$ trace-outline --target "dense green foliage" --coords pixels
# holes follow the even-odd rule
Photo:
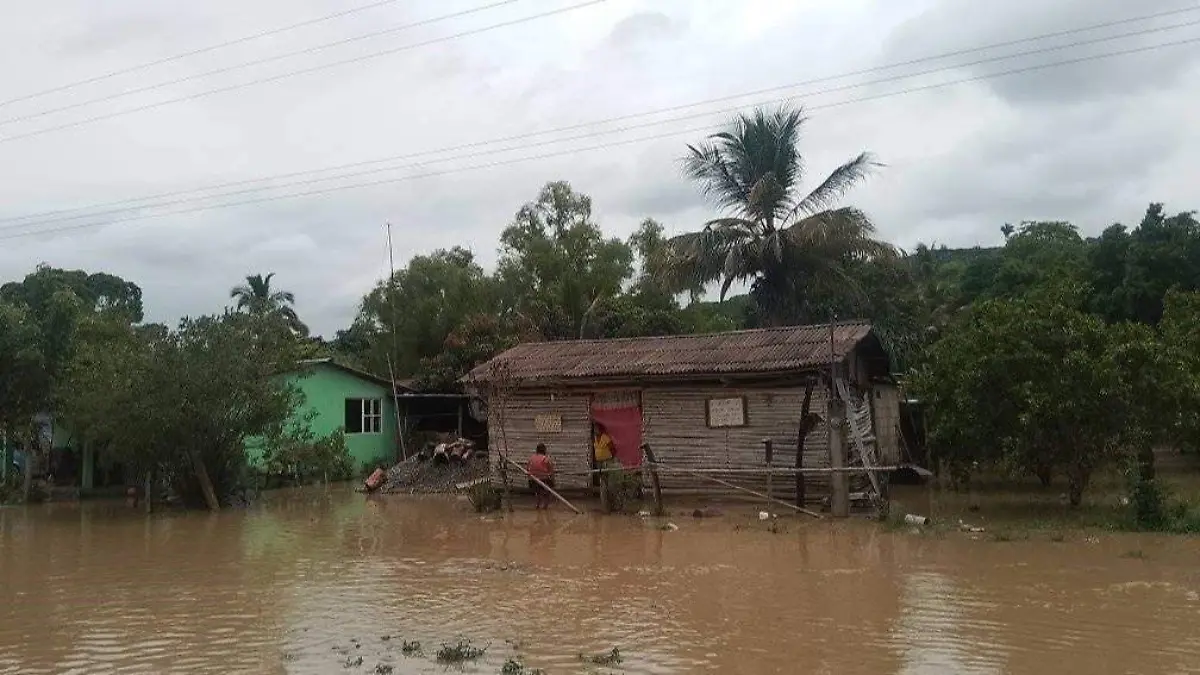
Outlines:
[[[142,322],[141,288],[115,276],[39,267],[22,281],[0,285],[0,424],[13,438],[28,438],[31,415],[51,409],[95,442],[108,444],[133,466],[162,470],[180,493],[194,497],[201,465],[221,483],[234,484],[245,465],[240,445],[248,435],[272,438],[268,462],[277,472],[314,476],[339,473],[337,440],[301,438],[281,427],[297,399],[271,377],[301,358],[327,356],[434,391],[456,391],[468,370],[520,341],[667,335],[855,318],[870,320],[892,353],[894,372],[927,410],[930,456],[961,482],[982,468],[1067,481],[1070,502],[1079,503],[1093,473],[1128,464],[1136,520],[1146,526],[1173,521],[1154,472],[1152,449],[1166,445],[1196,451],[1200,434],[1200,225],[1191,211],[1169,215],[1162,204],[1151,204],[1135,227],[1114,224],[1092,239],[1066,221],[1003,224],[1003,246],[957,250],[923,244],[906,253],[879,239],[870,217],[839,200],[879,165],[864,152],[803,192],[804,162],[797,145],[804,118],[797,110],[742,115],[721,132],[686,150],[683,166],[719,216],[670,238],[662,224],[647,218],[627,240],[604,234],[590,198],[560,180],[548,183],[501,229],[495,270],[486,270],[470,249],[458,246],[416,256],[365,294],[352,323],[329,341],[308,337],[289,292],[272,288],[273,275],[252,275],[231,292],[237,311],[182,322],[175,330]]]

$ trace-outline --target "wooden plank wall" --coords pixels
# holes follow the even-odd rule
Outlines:
[[[871,394],[871,404],[874,429],[880,454],[881,463],[887,465],[894,465],[900,463],[899,439],[897,426],[899,422],[899,394],[897,386],[891,383],[877,382],[872,385]]]
[[[649,443],[662,463],[688,469],[739,468],[764,468],[765,464],[762,440],[767,437],[774,441],[775,466],[794,467],[796,435],[804,393],[804,387],[760,389],[712,387],[654,387],[644,389],[642,394],[645,443]],[[746,396],[747,426],[721,429],[707,428],[705,412],[708,398]],[[828,467],[827,432],[824,423],[819,425],[806,439],[804,464],[808,467]],[[717,493],[728,489],[699,478],[664,472],[661,477],[664,489],[702,490]],[[809,499],[816,499],[828,494],[828,476],[810,476],[805,480]],[[728,474],[718,476],[751,489],[765,490],[766,477]],[[773,480],[775,496],[786,499],[794,496],[794,480],[789,476],[776,476]],[[825,388],[818,384],[813,393],[811,410],[825,417],[826,395]]]
[[[505,430],[510,456],[514,461],[525,464],[539,442],[545,443],[561,475],[557,479],[557,486],[567,488],[582,488],[590,485],[589,476],[580,474],[591,469],[591,433],[589,409],[590,395],[586,393],[554,393],[547,391],[512,392],[506,404]],[[502,441],[496,409],[489,405],[489,436],[492,479],[498,483],[498,454]],[[561,415],[563,429],[559,432],[540,433],[535,426],[536,415]],[[523,474],[514,479],[518,485],[525,485],[526,480]]]

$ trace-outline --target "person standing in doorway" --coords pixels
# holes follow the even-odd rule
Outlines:
[[[535,452],[529,460],[526,469],[530,475],[545,484],[545,487],[531,478],[529,484],[535,495],[535,509],[549,508],[552,497],[546,487],[553,488],[555,469],[553,461],[548,454],[545,443],[540,443],[535,447]]]
[[[604,424],[595,421],[594,426],[594,458],[596,468],[599,472],[599,483],[602,508],[606,511],[610,510],[609,495],[609,487],[612,479],[611,471],[615,466],[613,441]]]

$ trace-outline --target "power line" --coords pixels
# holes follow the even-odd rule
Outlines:
[[[0,223],[32,220],[51,216],[129,204],[309,175],[477,148],[500,143],[515,141],[698,107],[715,103],[842,79],[858,75],[895,69],[900,67],[1049,38],[1056,37],[1173,14],[1200,10],[1196,8],[1138,17],[1094,25],[928,56],[910,60],[772,87],[604,119],[428,150],[344,164],[209,185],[204,187],[185,190],[178,190],[66,209],[60,209],[0,218]],[[913,77],[991,62],[1027,56],[1187,26],[1196,22],[1181,24],[1125,33],[1087,41],[1082,41],[995,57],[910,74],[902,77]],[[808,95],[816,95],[853,87],[841,87],[835,89],[812,92]],[[889,80],[880,80],[855,86],[864,86]]]
[[[717,129],[722,125],[707,125],[648,136],[553,152],[425,173],[295,193],[256,198],[207,206],[194,207],[159,213],[132,216],[124,218],[0,235],[0,241],[41,234],[50,234],[141,220],[305,197],[453,174],[468,171],[492,168],[604,149]],[[1187,39],[1019,68],[884,93],[809,107],[810,110],[828,109],[964,84],[1102,59],[1153,51],[1165,48],[1200,42],[1200,37]]]
[[[397,2],[399,0],[383,0],[369,4],[351,8],[293,24],[245,36],[239,38],[114,71],[100,75],[1,101],[0,107],[44,96],[146,69],[224,48],[279,34],[369,10]]]
[[[281,54],[207,71],[99,97],[5,119],[0,119],[0,127],[35,119],[54,114],[172,86],[203,78],[279,61],[297,56],[312,54],[328,49],[364,40],[404,31],[414,28],[437,23],[478,13],[520,1],[521,0],[501,0],[490,4],[397,26]]]
[[[516,2],[520,0],[503,0],[494,3],[458,12],[348,38],[328,43],[183,77],[58,107],[0,120],[0,126],[5,126],[83,107],[160,89],[198,79],[226,73],[302,55],[311,54],[331,48],[485,11]],[[892,68],[915,64],[939,58],[943,58],[1085,32],[1199,11],[1200,7],[1189,7],[1101,23],[973,48],[954,51],[931,57],[920,58],[888,66]],[[843,74],[838,77],[845,77],[879,71],[879,66]],[[752,93],[768,93],[769,89]],[[0,102],[1,107],[8,102]]]
[[[145,204],[100,210],[107,206],[185,195],[285,178],[440,154],[529,138],[553,132],[572,130],[594,125],[642,117],[702,105],[707,101],[628,115],[599,122],[572,125],[548,131],[533,132],[494,140],[464,144],[438,150],[421,151],[379,160],[371,160],[330,168],[284,174],[264,179],[255,179],[195,190],[187,190],[96,206],[45,213],[40,221],[34,216],[18,216],[0,219],[0,222],[26,221],[0,227],[0,231],[117,214],[239,195],[370,175],[408,168],[422,168],[425,164],[389,166],[354,172],[208,195],[188,197],[152,204]],[[882,78],[803,93],[804,96],[814,96],[856,89],[996,62],[1095,44],[1200,24],[1200,19],[1187,23],[1137,31],[992,57],[901,75]],[[757,101],[739,106],[707,111],[639,124],[594,131],[565,138],[555,138],[527,144],[522,147],[504,147],[453,157],[440,157],[433,161],[452,161],[502,153],[615,134],[739,111],[747,107],[758,107],[786,102],[795,96]],[[709,100],[720,101],[753,95],[758,91],[748,94]],[[777,91],[786,87],[775,87],[764,91]],[[810,82],[824,81],[831,78],[821,78]],[[64,213],[76,214],[44,217]]]
[[[15,135],[0,137],[0,144],[76,127],[96,122],[192,100],[215,94],[243,89],[251,86],[268,83],[349,64],[361,62],[482,33],[580,9],[607,1],[605,0],[589,0],[573,5],[450,35],[385,50],[370,53],[356,57],[319,65],[233,85],[208,90],[189,95],[129,108]]]

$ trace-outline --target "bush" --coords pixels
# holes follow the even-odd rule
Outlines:
[[[296,485],[302,485],[320,481],[337,481],[349,479],[352,475],[353,465],[343,434],[340,430],[326,437],[318,438],[308,428],[294,428],[265,442],[262,458],[262,473],[281,482]]]
[[[636,470],[629,471],[616,471],[608,473],[606,483],[610,510],[614,512],[623,512],[640,503],[642,490],[641,472]]]
[[[502,496],[500,491],[488,481],[471,487],[468,493],[468,497],[476,512],[490,512],[499,510],[502,505]]]

